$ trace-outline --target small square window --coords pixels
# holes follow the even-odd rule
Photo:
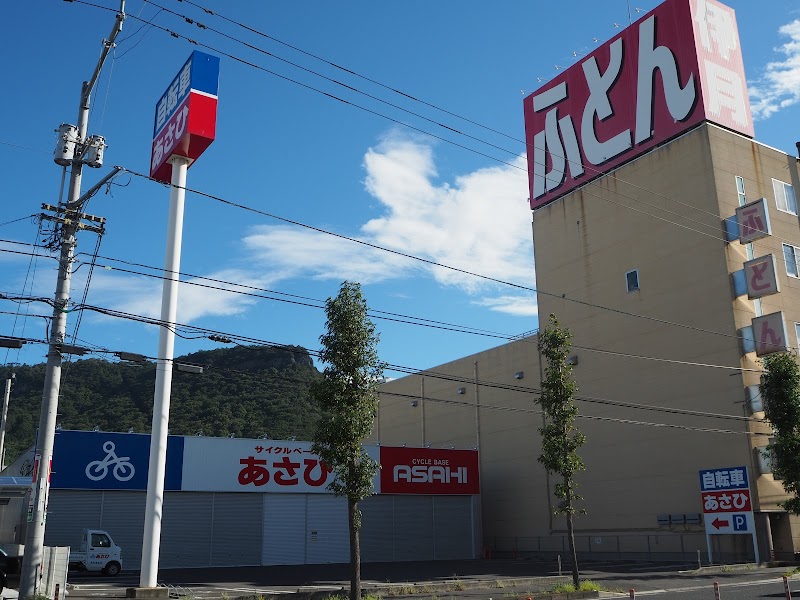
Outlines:
[[[800,259],[800,248],[787,244],[783,244],[783,250],[787,275],[795,278],[800,277],[800,267],[798,264],[798,259]]]
[[[638,268],[633,270],[629,271],[625,274],[627,291],[629,293],[640,289],[639,282],[639,277]]]
[[[798,213],[795,193],[792,185],[778,180],[772,179],[774,193],[777,209],[797,216]]]

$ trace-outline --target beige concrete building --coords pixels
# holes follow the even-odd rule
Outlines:
[[[757,449],[770,443],[758,396],[746,388],[758,384],[760,363],[747,342],[753,317],[783,311],[790,347],[798,347],[796,323],[800,323],[800,228],[794,191],[800,184],[797,158],[707,122],[532,213],[539,316],[543,326],[551,312],[572,331],[580,416],[577,423],[588,439],[581,451],[587,469],[577,477],[586,514],[575,519],[579,553],[616,557],[659,557],[706,561],[706,539],[710,539],[715,560],[754,559],[751,535],[705,535],[699,470],[747,465],[761,559],[791,557],[800,550],[800,520],[787,515],[777,504],[786,496]],[[542,415],[535,401],[543,374],[535,335],[383,385],[375,440],[381,443],[480,449],[483,544],[487,552],[539,556],[558,554],[565,548],[563,519],[553,517],[553,481],[540,465]],[[732,277],[749,258],[775,255],[780,292],[755,301],[735,294]],[[751,244],[726,241],[724,219],[733,216],[738,206],[765,197],[773,234]]]

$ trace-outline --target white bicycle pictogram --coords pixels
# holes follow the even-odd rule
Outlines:
[[[118,481],[123,482],[130,480],[135,474],[135,469],[130,461],[130,457],[117,457],[115,451],[115,443],[108,441],[103,444],[103,450],[106,454],[105,458],[88,463],[85,469],[85,473],[88,478],[93,481],[98,481],[103,479],[108,475],[109,465],[114,465],[112,474]]]

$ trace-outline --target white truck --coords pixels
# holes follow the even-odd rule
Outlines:
[[[101,571],[104,575],[118,576],[122,568],[121,548],[117,545],[106,531],[94,529],[83,529],[80,551],[70,551],[69,560],[70,569],[82,571]]]
[[[101,572],[107,575],[117,576],[122,569],[121,548],[115,544],[107,531],[96,529],[83,529],[80,550],[70,551],[69,558],[69,570]],[[0,571],[6,565],[5,571],[18,571],[23,560],[25,546],[21,544],[0,544],[0,549],[5,557],[0,556]]]

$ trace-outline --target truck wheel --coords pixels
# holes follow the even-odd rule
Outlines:
[[[1,595],[6,586],[6,578],[4,573],[0,572],[0,593]]]
[[[120,572],[121,566],[118,562],[112,561],[107,564],[103,570],[103,574],[110,576],[117,576]]]

